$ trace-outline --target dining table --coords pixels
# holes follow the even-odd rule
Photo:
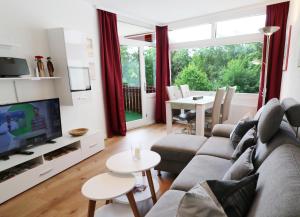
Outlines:
[[[175,109],[191,110],[195,110],[196,114],[196,123],[195,121],[196,130],[195,134],[198,135],[204,136],[205,130],[205,111],[213,107],[214,100],[215,96],[189,96],[191,97],[182,98],[166,101],[166,122],[167,132],[168,134],[172,133],[172,125],[173,119],[172,110]]]

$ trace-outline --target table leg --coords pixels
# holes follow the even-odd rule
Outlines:
[[[150,190],[152,197],[153,203],[154,205],[157,201],[156,195],[153,182],[152,175],[150,170],[147,170],[146,173],[149,185]]]
[[[171,104],[170,102],[166,102],[166,122],[167,134],[170,134],[172,131],[172,111]]]
[[[196,106],[196,135],[204,136],[205,130],[205,106],[200,104],[199,104],[197,105]]]
[[[88,217],[94,217],[96,203],[97,202],[93,200],[89,200],[88,213]]]
[[[126,195],[128,199],[130,205],[134,215],[134,217],[140,217],[139,212],[137,208],[136,202],[135,201],[134,196],[132,191],[131,191],[126,194]]]

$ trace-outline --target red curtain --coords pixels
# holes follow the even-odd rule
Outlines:
[[[267,82],[267,86],[266,103],[270,99],[275,98],[279,98],[280,96],[283,63],[284,59],[284,54],[286,34],[287,21],[289,9],[289,2],[285,2],[281,3],[267,6],[266,17],[266,26],[279,26],[280,30],[272,35],[270,42],[269,58],[268,67]],[[258,110],[262,105],[263,98],[262,96],[264,80],[265,65],[263,64],[262,67],[259,96],[258,105]],[[263,57],[263,63],[266,63],[266,50],[267,40],[265,36],[264,40]]]
[[[167,100],[167,96],[166,87],[170,85],[170,78],[169,55],[169,50],[168,31],[168,27],[166,26],[156,26],[156,94],[155,115],[155,119],[157,123],[165,123],[166,121],[166,114],[165,101]]]
[[[103,92],[105,107],[106,116],[107,134],[109,138],[115,135],[126,135],[126,127],[125,112],[123,91],[122,82],[122,70],[121,63],[120,48],[117,27],[117,18],[115,14],[107,12],[102,10],[98,10],[99,31],[100,43],[101,65],[102,78]]]

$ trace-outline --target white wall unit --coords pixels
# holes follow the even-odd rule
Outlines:
[[[50,56],[50,48],[48,44],[48,40],[47,29],[55,28],[59,27],[77,30],[89,36],[93,41],[95,75],[91,82],[92,87],[92,91],[76,92],[73,93],[73,106],[69,106],[61,105],[62,127],[64,133],[74,128],[83,127],[91,129],[101,129],[105,137],[106,133],[104,109],[102,91],[102,86],[100,68],[99,36],[97,14],[95,7],[83,0],[48,0],[50,1],[30,0],[23,1],[15,0],[0,1],[0,15],[6,19],[0,19],[0,24],[1,28],[0,35],[0,43],[20,46],[0,47],[0,56],[8,56],[22,58],[26,58],[32,75],[34,75],[34,69],[36,64],[34,60],[34,55]],[[20,101],[27,101],[58,97],[62,93],[57,87],[55,83],[63,79],[34,81],[28,80],[16,80]],[[17,102],[12,80],[0,80],[0,104],[13,103]],[[53,58],[55,73],[58,73],[58,69]],[[37,10],[37,6],[42,6],[43,10]]]
[[[73,105],[73,95],[71,89],[70,80],[71,82],[71,76],[70,72],[71,68],[89,68],[88,55],[86,49],[86,43],[87,37],[84,33],[77,31],[73,30],[69,30],[62,28],[57,28],[53,29],[48,29],[48,40],[49,44],[50,54],[56,67],[55,75],[63,78],[55,82],[55,85],[62,105]]]
[[[9,160],[0,162],[0,174],[4,175],[3,171],[11,171],[17,167],[26,163],[33,163],[35,166],[24,171],[4,181],[0,181],[0,204],[32,187],[45,180],[74,165],[94,154],[104,149],[104,140],[102,134],[103,132],[90,130],[86,135],[79,137],[72,137],[68,135],[64,135],[64,136],[54,140],[56,143],[52,144],[52,143],[42,145],[34,147],[28,150],[35,152],[31,155],[12,155]],[[67,147],[69,151],[65,151]]]

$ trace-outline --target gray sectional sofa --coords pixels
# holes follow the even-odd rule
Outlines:
[[[254,159],[254,164],[259,174],[256,196],[247,216],[264,217],[292,217],[300,216],[300,206],[298,205],[300,197],[300,144],[293,128],[290,124],[298,121],[294,121],[300,118],[297,112],[287,115],[285,109],[291,107],[281,105],[277,99],[272,99],[264,108],[259,111],[254,118],[258,120],[257,132],[258,136],[256,153]],[[199,182],[214,179],[222,179],[224,175],[233,163],[231,156],[234,150],[229,138],[234,126],[230,125],[216,125],[210,138],[188,135],[171,134],[156,143],[151,149],[157,152],[161,155],[162,159],[161,163],[155,168],[158,170],[167,171],[179,174],[168,191],[163,195],[145,217],[176,217],[177,210],[180,202],[185,193]],[[284,114],[287,118],[283,118]]]

